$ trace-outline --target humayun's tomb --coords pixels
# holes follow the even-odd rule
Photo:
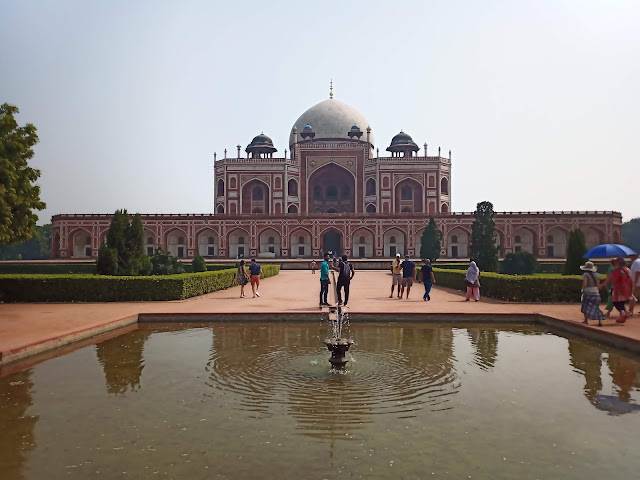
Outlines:
[[[159,246],[180,258],[193,258],[197,253],[207,258],[261,257],[266,258],[318,258],[323,251],[335,251],[356,258],[380,259],[406,253],[414,257],[419,255],[421,233],[432,215],[443,232],[442,253],[444,258],[468,258],[473,213],[451,212],[451,152],[442,157],[440,148],[431,156],[427,154],[428,145],[418,146],[407,133],[401,132],[392,138],[384,156],[380,156],[371,125],[360,112],[333,97],[329,98],[308,109],[295,122],[289,136],[289,149],[280,157],[273,156],[277,151],[268,135],[258,134],[246,148],[244,156],[239,145],[235,156],[214,157],[214,214],[143,214],[147,253]],[[619,212],[497,212],[494,217],[500,255],[519,250],[529,251],[542,258],[564,258],[569,230],[579,227],[585,234],[588,247],[601,243],[620,243],[622,218]],[[112,214],[60,214],[52,217],[52,258],[95,258],[108,230]]]

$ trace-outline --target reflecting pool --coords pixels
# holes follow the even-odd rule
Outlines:
[[[637,478],[640,465],[637,449],[640,438],[640,362],[638,357],[571,337],[564,337],[532,325],[352,324],[349,331],[355,341],[345,372],[332,371],[324,343],[328,327],[319,323],[222,323],[202,325],[149,325],[19,371],[0,370],[0,478],[4,480],[76,478],[293,479],[414,479],[435,478],[534,479]]]

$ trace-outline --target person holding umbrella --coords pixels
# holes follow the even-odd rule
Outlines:
[[[581,312],[583,313],[584,319],[583,323],[588,325],[588,319],[598,320],[598,326],[602,326],[601,321],[605,319],[604,314],[600,309],[600,296],[599,289],[601,288],[599,275],[597,272],[597,268],[591,261],[587,261],[580,269],[586,273],[583,274],[582,297],[581,299],[582,303]]]
[[[629,314],[625,308],[625,304],[632,296],[632,288],[631,273],[623,257],[618,257],[616,260],[617,268],[611,273],[610,280],[613,286],[612,300],[614,306],[620,313],[620,317],[615,321],[618,323],[625,323]]]

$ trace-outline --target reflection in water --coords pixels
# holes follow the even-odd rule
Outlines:
[[[637,357],[552,335],[538,326],[404,324],[351,324],[355,344],[345,374],[332,373],[323,341],[328,326],[319,324],[225,324],[150,326],[36,366],[0,379],[0,480],[134,478],[374,478],[382,480],[404,478],[556,478],[571,480],[590,478],[636,478],[640,460],[634,453],[640,415],[609,416],[637,409],[640,363]],[[567,363],[567,340],[572,361]]]
[[[139,329],[128,334],[109,339],[97,344],[95,347],[98,360],[103,367],[108,394],[124,394],[129,389],[136,391],[140,386],[140,379],[144,365],[143,350],[146,339],[153,333],[145,329]]]
[[[630,393],[633,388],[638,386],[638,381],[640,377],[640,367],[637,362],[618,353],[609,353],[607,363],[611,373],[611,379],[617,390],[616,395],[609,395],[602,392],[603,386],[601,374],[602,362],[602,352],[600,348],[579,340],[568,339],[571,363],[575,371],[583,375],[585,379],[584,395],[599,410],[606,411],[611,415],[618,415],[640,410],[640,406],[632,402]]]
[[[480,329],[476,328],[467,329],[469,338],[472,344],[475,348],[474,361],[478,366],[484,370],[487,370],[494,367],[497,356],[498,342],[498,335],[495,328],[489,329],[484,328]]]
[[[12,480],[25,478],[22,473],[22,469],[28,454],[35,446],[34,428],[38,420],[38,416],[30,416],[25,413],[32,404],[31,392],[33,385],[31,378],[32,370],[30,369],[0,378],[0,406],[2,411],[0,417],[0,477],[4,480]]]
[[[325,328],[290,325],[285,329],[272,327],[258,328],[252,325],[223,327],[215,329],[212,353],[206,368],[209,373],[208,385],[213,389],[213,394],[240,393],[236,407],[248,411],[257,418],[265,418],[282,413],[282,408],[295,419],[304,434],[315,437],[348,439],[372,422],[375,415],[391,414],[399,418],[415,417],[415,411],[425,408],[435,411],[449,409],[449,396],[458,392],[459,381],[453,366],[453,332],[450,326],[418,326],[391,328],[383,326],[358,327],[351,324],[352,335],[357,341],[345,372],[332,372],[321,340],[326,333]]]

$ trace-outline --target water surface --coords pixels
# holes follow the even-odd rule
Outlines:
[[[538,326],[398,324],[356,324],[349,327],[355,342],[346,372],[332,373],[323,341],[329,328],[322,324],[243,324],[223,323],[204,326],[182,325],[148,326],[0,378],[0,476],[3,480],[77,478],[203,478],[398,479],[451,478],[532,479],[637,478],[640,465],[637,447],[640,436],[639,406],[640,367],[639,358],[577,339],[557,336]]]

